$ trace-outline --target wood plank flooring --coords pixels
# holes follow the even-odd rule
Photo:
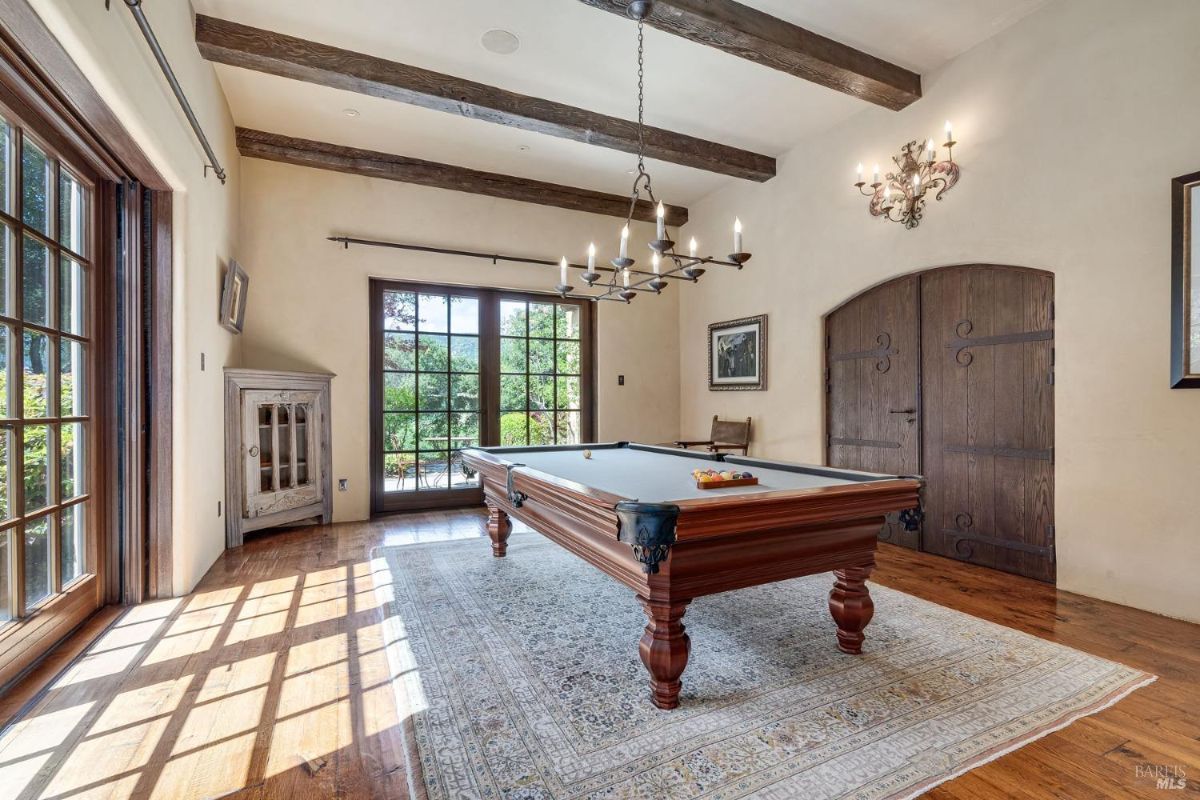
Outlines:
[[[83,654],[63,672],[64,656],[49,660],[0,704],[0,715],[24,705],[26,711],[0,735],[0,798],[296,798],[419,798],[403,711],[395,707],[368,557],[374,546],[486,536],[483,513],[473,510],[396,516],[377,521],[254,535],[245,547],[225,553],[190,596],[130,608],[92,644],[80,650],[97,625],[85,626],[72,646]],[[1034,581],[884,545],[873,580],[904,592],[1160,675],[1159,681],[1115,705],[929,792],[931,798],[1163,798],[1154,777],[1143,775],[1147,767],[1179,768],[1187,788],[1165,796],[1200,794],[1200,627],[1063,592]],[[491,551],[481,542],[481,558]]]

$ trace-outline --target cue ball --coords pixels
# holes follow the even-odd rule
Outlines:
[[[585,449],[582,454],[585,459],[589,459],[592,457],[592,453],[589,449]]]

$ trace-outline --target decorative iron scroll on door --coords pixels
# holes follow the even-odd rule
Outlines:
[[[828,358],[830,362],[876,358],[875,368],[878,373],[887,373],[891,367],[891,356],[899,355],[899,350],[892,346],[892,335],[887,332],[882,332],[875,337],[879,348],[840,354],[830,354]]]
[[[955,349],[955,362],[961,366],[966,367],[973,362],[974,356],[968,348],[1050,340],[1054,339],[1054,330],[1035,331],[968,338],[973,328],[973,323],[968,319],[963,319],[956,323],[955,328],[956,337],[945,344],[947,349]]]
[[[1033,545],[1023,542],[977,533],[971,530],[974,523],[973,518],[968,512],[959,512],[955,517],[955,529],[943,529],[943,533],[954,538],[954,552],[962,559],[969,560],[975,557],[974,544],[979,543],[1014,551],[1023,552],[1054,559],[1054,547]],[[1053,526],[1047,526],[1047,534],[1051,542],[1053,535]]]

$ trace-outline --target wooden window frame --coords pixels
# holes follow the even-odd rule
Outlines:
[[[39,147],[44,144],[79,177],[93,182],[89,335],[92,349],[87,400],[92,429],[88,494],[92,507],[93,522],[99,527],[94,552],[87,555],[90,573],[36,607],[36,613],[0,628],[0,693],[38,663],[50,649],[104,603],[132,602],[171,595],[171,314],[171,188],[26,0],[0,0],[0,101],[9,116],[34,131]],[[51,280],[59,281],[60,264],[55,261]],[[54,418],[25,421],[29,424],[50,424]],[[19,346],[11,350],[10,361],[21,358]],[[54,570],[58,570],[58,553],[51,553]],[[56,456],[50,470],[57,480]],[[117,239],[118,228],[131,235]]]
[[[372,278],[369,293],[370,449],[371,513],[375,515],[408,511],[477,505],[483,502],[482,487],[384,493],[382,478],[384,462],[383,419],[383,294],[388,291],[449,294],[474,297],[479,300],[480,384],[480,442],[482,446],[499,445],[499,396],[500,354],[499,307],[503,300],[576,305],[580,308],[581,389],[580,420],[583,440],[594,441],[596,428],[595,397],[595,304],[587,300],[565,299],[556,294],[483,287]]]

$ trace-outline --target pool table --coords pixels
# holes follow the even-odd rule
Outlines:
[[[916,476],[899,477],[622,442],[584,445],[476,448],[462,451],[464,462],[480,474],[489,515],[487,525],[494,557],[505,557],[511,515],[632,589],[648,618],[638,652],[650,675],[651,701],[661,709],[677,708],[690,645],[682,620],[689,603],[696,597],[818,573],[835,573],[829,603],[840,650],[860,654],[873,606],[866,583],[873,568],[878,533],[888,512],[900,511],[906,524],[917,523],[921,480]],[[698,467],[747,471],[759,479],[758,485],[700,490],[691,472]]]

